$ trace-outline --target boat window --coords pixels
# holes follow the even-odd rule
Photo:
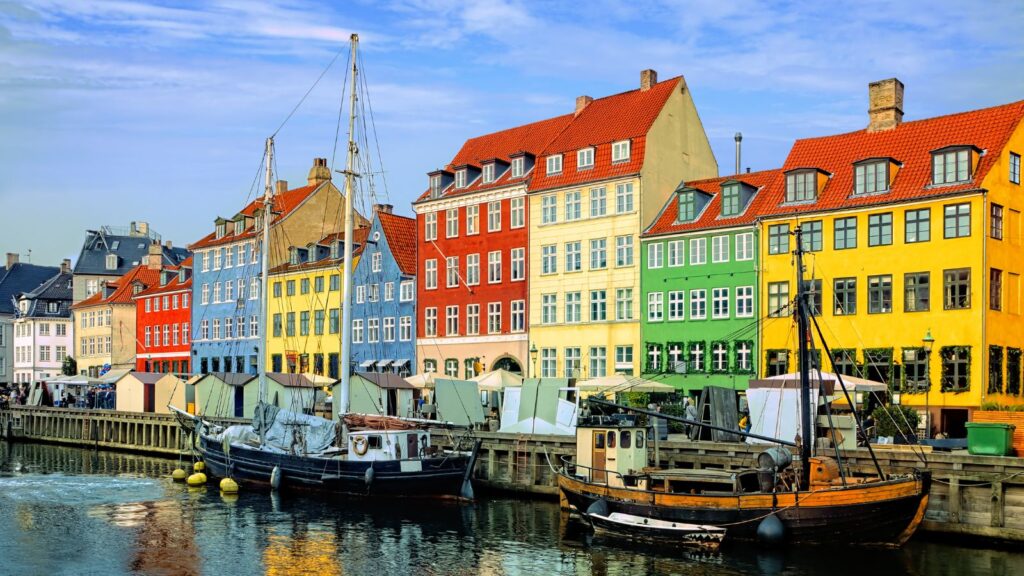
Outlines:
[[[631,433],[628,431],[621,431],[621,447],[628,450],[631,446]]]
[[[609,431],[608,434],[608,447],[611,448],[615,448],[616,446],[616,433],[613,431]]]
[[[368,443],[368,447],[371,449],[382,449],[382,441],[381,436],[377,435],[367,435]]]
[[[602,432],[594,432],[594,449],[604,449],[605,445],[605,434]]]
[[[642,434],[637,434],[636,439],[636,445],[635,447],[639,449],[644,447],[644,435]]]

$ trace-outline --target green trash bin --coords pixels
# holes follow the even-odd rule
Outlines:
[[[966,422],[968,445],[969,454],[976,455],[1006,456],[1013,454],[1012,438],[1015,428],[1013,424],[1000,423]]]

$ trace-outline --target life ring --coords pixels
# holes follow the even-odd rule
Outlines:
[[[355,453],[360,456],[365,455],[368,450],[368,439],[364,436],[357,436],[353,438],[353,449]]]

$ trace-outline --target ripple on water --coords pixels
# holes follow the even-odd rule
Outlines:
[[[82,476],[59,474],[45,474],[43,475],[17,475],[0,478],[0,498],[20,503],[41,503],[45,504],[68,502],[86,506],[144,501],[162,497],[164,493],[163,482],[156,479],[127,476]]]

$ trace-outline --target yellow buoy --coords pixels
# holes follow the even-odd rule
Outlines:
[[[198,461],[193,464],[193,468],[194,472],[203,472],[205,469],[205,463],[202,461]]]
[[[201,486],[207,482],[207,478],[205,474],[201,472],[198,472],[191,475],[187,478],[187,484],[194,487]]]
[[[223,478],[220,482],[219,486],[222,493],[227,494],[235,494],[239,491],[239,487],[237,483],[233,479],[229,478]]]
[[[171,478],[176,482],[183,482],[187,479],[187,475],[184,469],[179,468],[172,471]]]

